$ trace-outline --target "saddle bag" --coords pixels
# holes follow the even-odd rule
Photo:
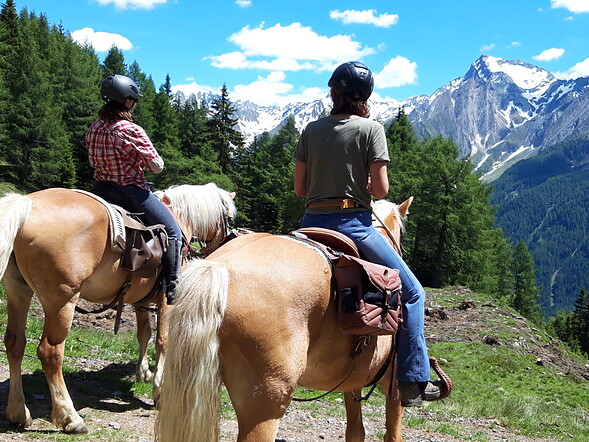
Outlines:
[[[398,324],[402,322],[401,283],[398,270],[366,261],[349,255],[341,255],[334,268],[336,274],[338,301],[338,318],[340,327],[344,333],[356,335],[393,335],[397,332]]]
[[[122,269],[136,274],[142,277],[150,277],[155,275],[160,264],[167,245],[167,236],[164,225],[155,225],[153,226],[145,227],[141,230],[127,229],[127,237],[120,265]]]

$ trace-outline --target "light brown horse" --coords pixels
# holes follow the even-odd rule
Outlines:
[[[254,233],[230,241],[204,260],[192,261],[184,272],[178,293],[178,301],[170,316],[169,327],[170,341],[164,371],[155,438],[165,442],[211,442],[219,439],[219,390],[221,382],[225,384],[238,418],[238,441],[274,442],[280,421],[291,401],[297,385],[318,390],[344,392],[347,416],[346,441],[363,441],[365,436],[360,403],[353,400],[353,395],[360,396],[361,389],[371,383],[385,362],[392,349],[392,338],[388,336],[373,337],[354,360],[350,356],[363,341],[357,336],[343,334],[339,328],[332,287],[330,263],[316,248],[288,237]],[[373,210],[399,243],[402,217],[406,215],[410,200],[398,207],[386,201],[378,201]],[[402,409],[399,399],[386,395],[386,441],[400,441]],[[386,392],[391,382],[392,369],[390,365],[377,384]]]
[[[124,296],[124,304],[134,304],[145,299],[156,283],[156,277],[142,278],[119,268],[121,249],[113,246],[109,231],[109,219],[104,206],[92,197],[72,190],[62,189],[49,189],[25,195],[10,194],[0,200],[0,275],[7,294],[8,320],[5,341],[10,372],[10,388],[6,414],[9,424],[27,427],[33,422],[26,406],[22,387],[21,364],[24,353],[26,320],[33,294],[36,294],[45,314],[43,332],[37,352],[50,389],[52,404],[51,419],[55,426],[68,433],[87,433],[87,428],[75,409],[64,381],[62,370],[65,341],[71,327],[75,307],[79,298],[100,304],[109,304],[129,279],[131,284]],[[169,188],[160,196],[176,215],[182,230],[189,239],[196,237],[203,241],[212,240],[219,243],[219,231],[226,229],[226,217],[235,215],[234,195],[210,183],[203,186],[184,185]],[[158,316],[156,346],[156,371],[153,377],[154,401],[158,398],[167,337],[168,307],[161,292],[154,301],[158,306]],[[147,343],[151,335],[148,312],[138,310],[138,337],[141,347],[138,374],[148,376],[146,353]]]

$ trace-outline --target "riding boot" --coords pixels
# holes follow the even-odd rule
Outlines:
[[[175,300],[175,292],[181,268],[182,255],[182,246],[181,241],[174,237],[170,237],[168,243],[168,247],[166,251],[165,262],[165,266],[164,289],[166,296],[168,305],[174,304]]]

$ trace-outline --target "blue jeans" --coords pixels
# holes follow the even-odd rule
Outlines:
[[[133,213],[139,213],[141,218],[146,225],[164,224],[169,237],[173,237],[179,240],[182,238],[182,232],[171,212],[165,206],[160,199],[155,196],[152,192],[133,185],[121,186],[113,182],[107,181],[95,181],[92,190],[93,192]]]
[[[425,291],[417,279],[400,256],[380,234],[372,227],[371,213],[366,211],[324,215],[315,215],[305,214],[302,221],[301,227],[321,227],[335,230],[348,236],[357,246],[366,259],[375,263],[399,270],[402,283],[403,322],[400,326],[397,334],[398,356],[398,364],[397,373],[399,381],[421,382],[430,380],[430,369],[429,360],[424,333],[424,313]]]
[[[147,225],[164,224],[167,232],[169,243],[162,260],[166,277],[166,292],[174,287],[180,273],[181,265],[182,241],[182,232],[176,220],[168,208],[152,192],[133,185],[121,186],[111,181],[94,181],[92,192],[113,203],[118,205],[131,212],[138,213],[142,221]]]

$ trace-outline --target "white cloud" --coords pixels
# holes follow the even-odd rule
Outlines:
[[[357,60],[375,52],[373,48],[365,47],[347,35],[323,36],[318,34],[309,27],[305,27],[298,23],[293,23],[287,26],[276,25],[266,29],[263,24],[253,29],[247,26],[230,36],[229,40],[241,50],[216,56],[207,57],[215,67],[235,69],[252,68],[276,71],[291,71],[304,70],[329,71],[344,60]]]
[[[521,46],[521,42],[517,41],[513,41],[510,45],[510,47],[517,47]]]
[[[381,72],[375,74],[375,87],[380,89],[385,88],[397,87],[409,84],[417,84],[417,63],[413,62],[402,56],[398,56],[391,59]]]
[[[589,0],[551,0],[551,8],[557,8],[561,7],[566,9],[571,12],[576,13],[585,13],[589,12]]]
[[[490,44],[481,46],[480,51],[480,52],[485,53],[490,51],[494,49],[496,45],[494,43]]]
[[[159,4],[163,4],[167,3],[167,0],[97,0],[100,5],[107,5],[114,4],[115,8],[120,10],[131,9],[152,9]]]
[[[126,38],[118,34],[114,34],[105,32],[97,32],[87,26],[86,28],[72,32],[72,39],[80,45],[89,44],[98,52],[107,52],[113,45],[122,50],[129,50],[133,48],[132,43]]]
[[[557,78],[568,79],[573,79],[581,77],[589,76],[589,58],[586,59],[578,63],[571,68],[565,72],[558,72],[554,74]]]
[[[245,8],[249,7],[252,5],[252,1],[250,0],[236,0],[235,3],[237,5],[240,7]]]
[[[287,82],[285,73],[280,71],[274,71],[269,73],[266,77],[259,76],[256,81],[248,84],[237,84],[230,93],[231,101],[250,101],[263,106],[277,105],[282,106],[292,103],[299,102],[308,102],[325,97],[327,94],[327,88],[304,88],[295,92],[293,85]],[[175,93],[181,90],[187,97],[192,94],[196,95],[199,92],[210,92],[218,95],[220,88],[201,85],[194,82],[172,86],[172,92]]]
[[[366,10],[346,10],[342,12],[335,10],[330,11],[330,18],[341,21],[345,24],[370,24],[379,27],[389,27],[395,25],[398,21],[398,15],[394,14],[383,14],[377,15],[376,10],[372,9]]]
[[[551,61],[559,58],[565,53],[565,49],[559,48],[551,48],[543,51],[539,54],[532,57],[534,59],[540,61]]]
[[[285,73],[281,71],[275,71],[270,73],[267,77],[258,77],[256,81],[246,85],[236,85],[231,95],[235,100],[250,101],[263,106],[277,105],[282,106],[292,103],[299,102],[309,102],[326,96],[328,90],[320,88],[305,88],[299,91],[294,91],[293,85],[287,82]]]

